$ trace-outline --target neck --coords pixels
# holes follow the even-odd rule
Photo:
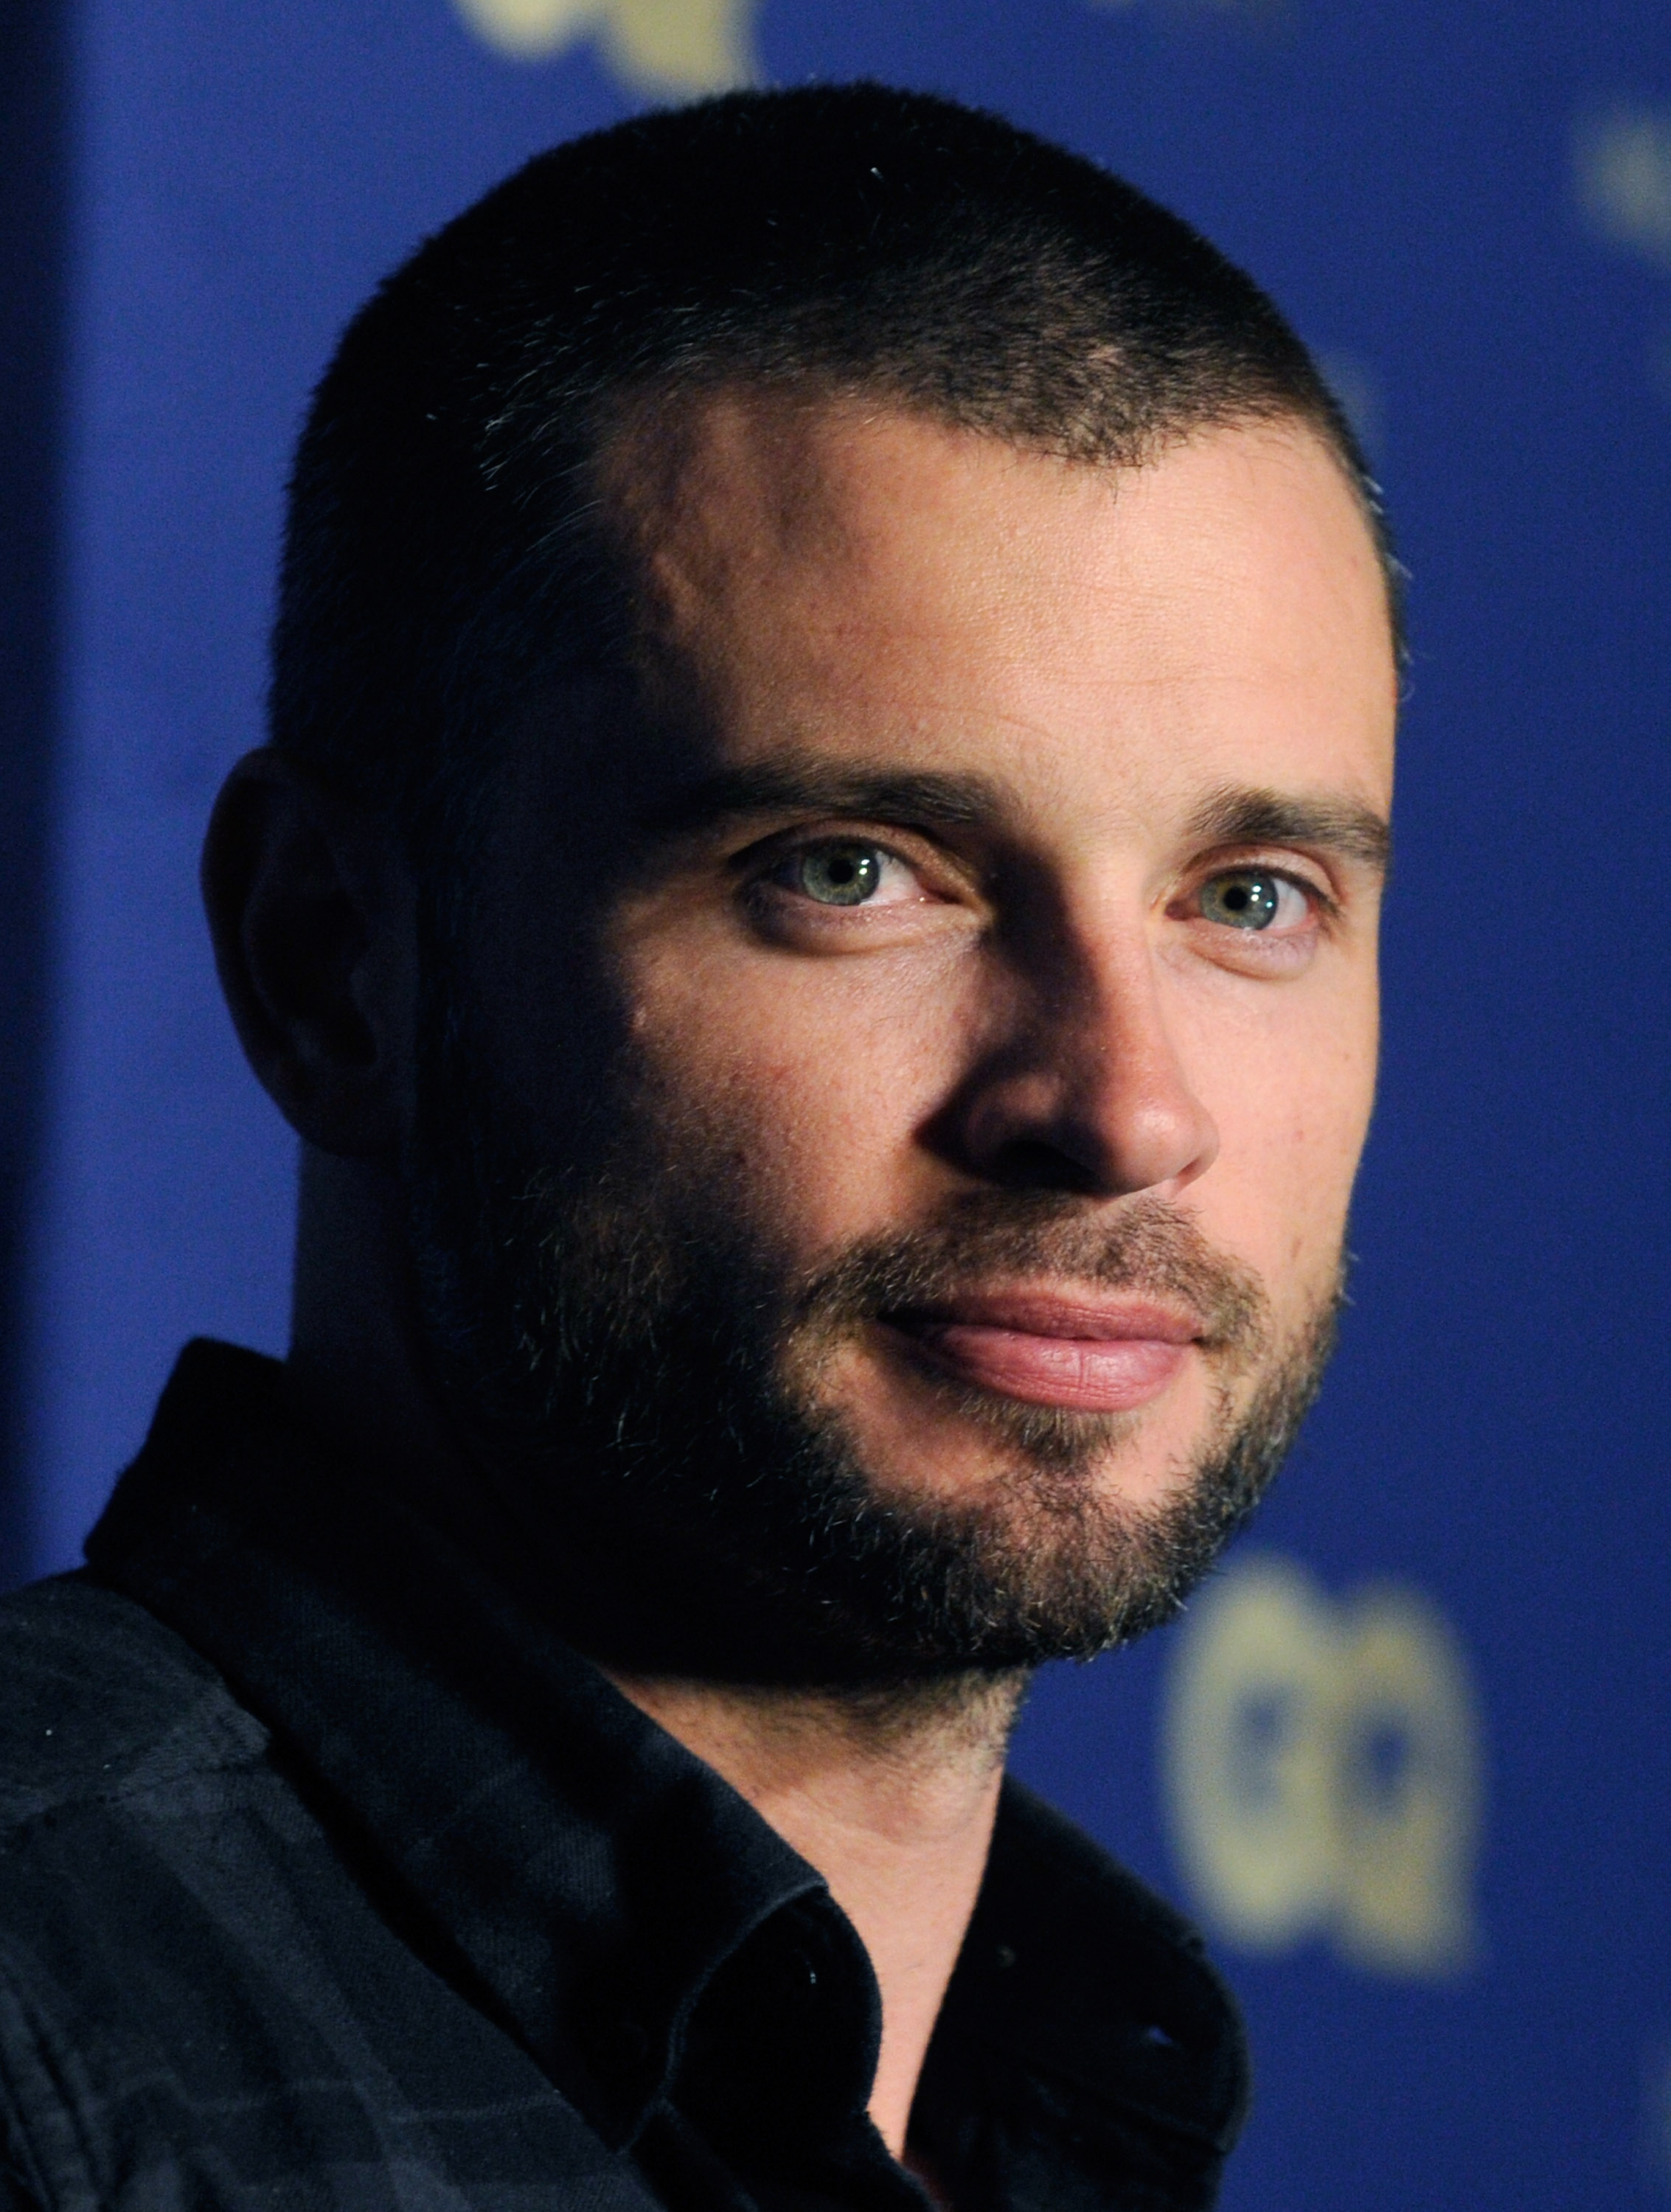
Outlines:
[[[884,2032],[870,2112],[890,2151],[904,2158],[910,2111],[927,2049],[981,1883],[995,1815],[1006,1748],[1025,1680],[1015,1674],[957,1678],[894,1690],[847,1692],[760,1689],[677,1680],[613,1676],[625,1695],[724,1777],[823,1877],[868,1951],[881,1993]]]

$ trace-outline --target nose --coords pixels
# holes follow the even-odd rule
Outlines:
[[[1034,975],[1010,962],[1006,1013],[931,1133],[937,1149],[983,1181],[1012,1188],[1051,1188],[1109,1198],[1151,1192],[1174,1197],[1209,1168],[1218,1152],[1219,1132],[1182,1063],[1166,1019],[1162,981],[1145,935],[1136,928],[1125,933],[1079,933],[1037,950]]]

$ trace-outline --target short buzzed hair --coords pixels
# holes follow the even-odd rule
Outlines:
[[[553,680],[628,667],[634,609],[599,494],[599,460],[629,413],[736,383],[897,407],[1085,464],[1133,466],[1197,428],[1243,420],[1297,418],[1313,428],[1341,463],[1386,558],[1376,495],[1352,432],[1307,351],[1264,292],[1186,223],[1105,170],[993,116],[921,94],[860,83],[734,94],[627,122],[542,154],[428,241],[355,316],[313,398],[292,479],[270,696],[271,738],[341,787],[390,806],[423,844],[454,812],[518,702]]]

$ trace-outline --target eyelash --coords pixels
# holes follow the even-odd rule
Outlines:
[[[1319,883],[1291,868],[1254,858],[1218,862],[1198,877],[1185,897],[1198,902],[1210,884],[1239,874],[1264,874],[1292,887],[1305,898],[1320,923],[1327,928],[1340,917],[1340,901]]]
[[[785,843],[774,837],[735,857],[733,866],[748,869],[742,892],[753,903],[783,888],[773,879],[801,857],[825,848],[849,843],[869,848],[921,876],[932,866],[922,855],[906,852],[881,836],[860,830],[798,836]],[[1196,877],[1181,902],[1198,902],[1209,884],[1234,874],[1258,872],[1277,878],[1301,893],[1322,931],[1329,932],[1340,919],[1340,903],[1333,893],[1309,875],[1255,857],[1221,860]],[[1269,943],[1291,940],[1297,932],[1289,929],[1273,939],[1268,933],[1250,933]],[[866,910],[859,907],[818,908],[832,915]],[[1206,921],[1198,910],[1193,918]]]
[[[773,880],[799,860],[823,850],[847,846],[869,850],[925,878],[932,870],[932,862],[921,854],[907,852],[882,836],[860,831],[833,831],[810,836],[796,836],[786,842],[772,838],[732,858],[732,867],[743,876],[742,888],[744,896],[753,898],[778,887]]]

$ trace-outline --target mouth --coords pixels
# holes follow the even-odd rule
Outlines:
[[[879,1316],[879,1327],[918,1362],[957,1380],[1023,1403],[1090,1413],[1128,1413],[1152,1401],[1171,1383],[1205,1333],[1199,1317],[1146,1300],[1038,1291],[963,1295],[918,1310],[889,1312]]]

